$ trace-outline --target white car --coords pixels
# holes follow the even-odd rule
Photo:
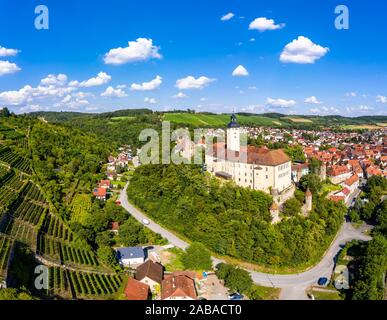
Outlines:
[[[150,221],[144,218],[143,220],[142,218],[142,223],[145,225],[149,225],[150,223]]]

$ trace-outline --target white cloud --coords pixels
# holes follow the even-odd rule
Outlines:
[[[10,105],[19,105],[25,103],[30,99],[32,95],[32,91],[35,89],[30,86],[31,85],[27,85],[22,88],[18,90],[1,92],[0,95],[0,100],[3,104]]]
[[[251,42],[255,42],[257,40],[254,38],[250,38],[249,41]]]
[[[283,50],[280,56],[280,61],[286,63],[311,64],[325,55],[329,50],[329,48],[318,45],[312,42],[310,39],[303,36],[299,36],[299,37],[286,45]]]
[[[99,72],[97,76],[81,82],[76,81],[71,81],[69,84],[69,86],[75,87],[79,86],[80,87],[88,87],[99,86],[107,83],[111,80],[111,76],[104,72]]]
[[[162,77],[158,75],[154,79],[148,82],[144,82],[141,84],[139,84],[135,83],[131,84],[131,90],[136,91],[147,91],[157,89],[162,83]]]
[[[40,85],[46,85],[61,86],[65,85],[67,82],[67,76],[64,74],[60,74],[56,75],[54,74],[50,74],[45,78],[41,79],[40,83],[42,84]]]
[[[144,103],[145,102],[152,104],[156,104],[157,103],[156,99],[147,97],[144,99]]]
[[[0,76],[7,74],[11,74],[17,72],[21,70],[22,69],[15,64],[16,63],[11,63],[8,61],[0,60]]]
[[[387,98],[386,96],[378,95],[376,99],[376,102],[385,103],[387,103]]]
[[[152,39],[143,38],[139,38],[134,41],[129,41],[128,46],[124,48],[120,47],[112,49],[107,53],[105,54],[104,59],[105,64],[119,65],[132,62],[143,61],[154,58],[157,59],[161,59],[162,57],[159,51],[160,48],[154,45]]]
[[[116,89],[111,86],[108,86],[105,91],[102,93],[101,94],[102,97],[119,98],[126,97],[127,95],[122,88],[118,88],[118,86],[117,85]]]
[[[20,52],[20,50],[14,49],[8,49],[4,47],[0,46],[0,57],[15,56]]]
[[[227,21],[233,18],[234,17],[234,13],[230,12],[222,16],[220,20],[223,21]]]
[[[249,85],[248,90],[257,90],[257,87],[255,86],[250,86]]]
[[[206,97],[202,97],[201,99],[200,97],[200,101],[204,102],[208,100]]]
[[[293,100],[279,99],[273,99],[269,97],[266,101],[266,105],[271,107],[280,108],[286,108],[293,107],[296,103],[297,102]]]
[[[244,66],[240,65],[236,67],[232,73],[232,76],[248,76],[249,74],[247,70]]]
[[[182,92],[180,92],[178,93],[173,96],[172,97],[176,99],[180,99],[187,98],[187,95]]]
[[[322,102],[318,100],[315,96],[309,96],[311,97],[307,97],[304,101],[305,103],[310,104],[322,104]]]
[[[216,80],[216,79],[209,78],[205,76],[201,76],[197,78],[195,78],[192,76],[187,76],[186,78],[178,79],[176,82],[176,87],[181,90],[190,89],[201,89],[205,87]]]
[[[356,97],[357,96],[357,92],[348,92],[344,94],[346,95],[344,96],[349,97]]]
[[[308,110],[310,111],[308,112],[314,113],[318,113],[321,111],[317,108],[312,108]]]
[[[373,110],[373,107],[371,107],[367,105],[360,105],[359,108],[360,111],[366,111]]]
[[[249,26],[249,30],[258,30],[261,32],[263,32],[269,30],[275,30],[283,28],[286,25],[283,23],[279,24],[275,24],[275,21],[272,19],[268,19],[265,17],[259,17],[261,18],[257,18],[251,22]]]

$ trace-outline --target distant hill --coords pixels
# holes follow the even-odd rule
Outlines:
[[[34,112],[27,115],[34,117],[43,117],[50,122],[66,122],[74,120],[82,121],[83,118],[90,119],[98,119],[102,120],[105,118],[119,121],[133,117],[143,116],[156,115],[162,116],[159,119],[170,121],[176,124],[197,127],[224,127],[229,122],[230,114],[218,114],[207,112],[196,113],[192,111],[186,111],[180,110],[165,112],[155,112],[149,109],[142,108],[138,109],[127,109],[101,113],[60,112]],[[337,115],[318,116],[314,115],[287,115],[279,113],[268,113],[258,114],[241,112],[237,114],[238,121],[241,125],[250,126],[261,126],[284,127],[305,128],[328,127],[339,127],[351,129],[372,129],[387,126],[387,116],[371,116],[345,117]]]

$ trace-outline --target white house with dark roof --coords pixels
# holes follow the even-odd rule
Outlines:
[[[145,256],[144,249],[141,247],[123,247],[121,248],[117,248],[116,251],[116,256],[118,260],[120,265],[126,267],[136,266],[143,263],[145,260]]]

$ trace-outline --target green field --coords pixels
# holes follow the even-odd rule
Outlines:
[[[215,127],[225,127],[229,123],[230,119],[230,115],[224,114],[203,114],[181,113],[166,113],[164,116],[164,120],[180,124],[190,124],[194,126]],[[279,126],[283,124],[278,119],[257,115],[245,116],[247,115],[237,115],[238,123],[242,125],[272,126]]]

